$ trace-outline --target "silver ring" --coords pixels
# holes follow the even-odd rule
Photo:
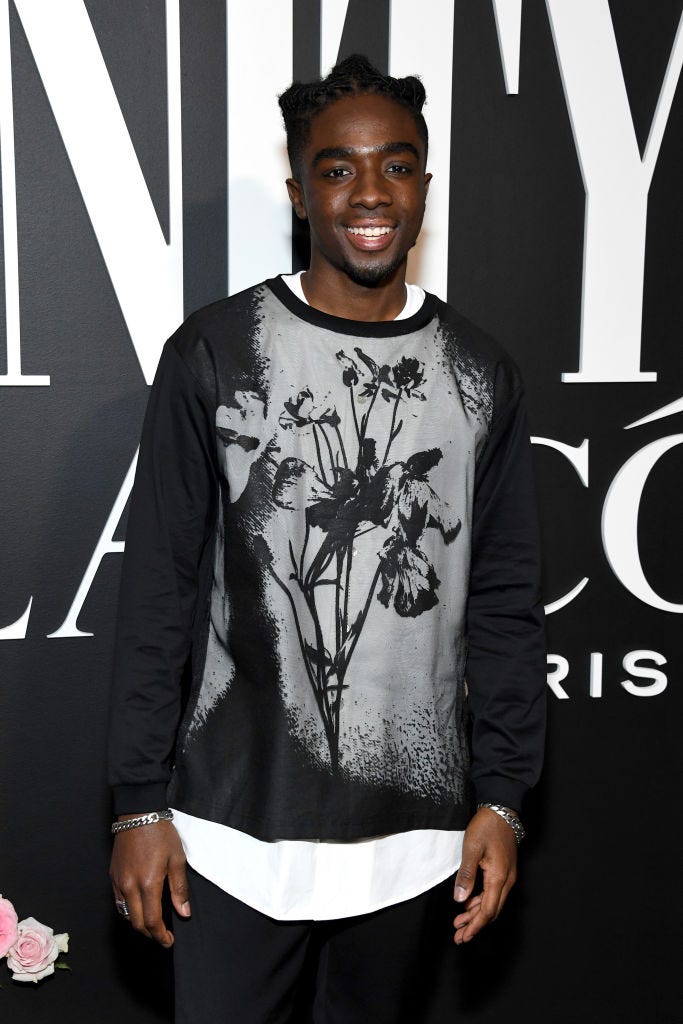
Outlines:
[[[115,899],[115,904],[117,912],[127,919],[130,915],[129,909],[126,901],[122,899]]]

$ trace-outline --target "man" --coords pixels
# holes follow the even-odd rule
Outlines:
[[[214,1021],[230,1006],[232,1022],[288,1021],[312,936],[321,950],[313,1020],[397,1022],[417,992],[419,1020],[430,1020],[426,996],[444,965],[420,962],[427,922],[449,912],[444,886],[457,902],[454,942],[467,942],[498,915],[515,880],[520,804],[540,771],[544,721],[544,660],[536,530],[528,436],[518,371],[499,346],[444,303],[405,281],[406,258],[420,231],[430,180],[421,82],[381,75],[361,56],[342,61],[323,82],[293,86],[280,98],[293,172],[286,184],[294,210],[310,226],[311,264],[305,274],[276,278],[194,313],[166,344],[150,398],[130,512],[121,590],[110,749],[117,826],[111,873],[117,905],[134,927],[169,947],[175,939],[162,920],[161,893],[167,878],[175,911],[176,1020]]]

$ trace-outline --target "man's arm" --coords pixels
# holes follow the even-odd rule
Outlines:
[[[469,704],[473,720],[471,777],[478,803],[497,803],[518,813],[527,790],[537,782],[542,763],[545,726],[546,665],[540,578],[540,550],[529,437],[522,392],[519,386],[492,424],[491,433],[477,469],[475,481],[471,578],[468,606],[468,659],[466,673]],[[492,809],[479,808],[466,830],[461,866],[456,877],[454,896],[464,909],[454,920],[456,943],[466,942],[498,916],[517,875],[517,843],[512,827]],[[478,868],[482,872],[483,890],[472,896]]]
[[[219,498],[212,403],[170,341],[164,348],[147,406],[135,483],[131,498],[120,590],[109,733],[109,781],[112,786],[114,810],[120,820],[166,807],[166,789],[170,776],[181,705],[181,679],[190,654],[201,566],[206,568]],[[176,911],[186,916],[189,912],[185,859],[179,836],[171,822],[162,821],[116,834],[110,872],[115,898],[127,901],[132,926],[169,947],[173,940],[161,917],[161,894],[167,877]]]

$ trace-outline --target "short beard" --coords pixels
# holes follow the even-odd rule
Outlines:
[[[395,258],[391,263],[378,265],[358,267],[345,259],[342,268],[349,278],[356,284],[370,288],[375,288],[384,284],[407,260],[406,254]]]

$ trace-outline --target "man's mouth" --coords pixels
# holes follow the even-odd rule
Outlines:
[[[345,225],[345,229],[352,247],[357,251],[369,253],[382,251],[390,247],[396,233],[397,224],[378,224],[366,223]]]
[[[366,237],[379,237],[391,233],[395,228],[391,226],[371,227],[359,227],[347,226],[347,231],[354,235],[360,235]]]

